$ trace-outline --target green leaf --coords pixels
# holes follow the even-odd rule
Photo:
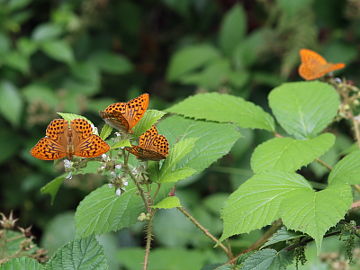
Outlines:
[[[262,249],[264,250],[257,251],[249,256],[244,262],[242,266],[241,270],[273,270],[286,269],[286,266],[292,263],[293,257],[293,253],[283,250],[279,252],[273,249]]]
[[[251,160],[251,164],[252,170],[256,173],[272,169],[291,172],[295,171],[308,164],[325,153],[335,142],[335,136],[329,133],[325,133],[313,139],[299,140],[288,138],[274,138],[258,146],[253,153]]]
[[[49,194],[51,197],[51,204],[53,204],[56,197],[56,195],[61,185],[66,178],[66,174],[64,174],[62,175],[57,177],[48,183],[40,189],[40,190],[42,194]]]
[[[111,149],[115,149],[128,146],[131,147],[131,144],[129,139],[124,139],[126,140],[122,140],[118,142],[117,142],[111,146]]]
[[[256,128],[274,131],[274,120],[271,115],[265,112],[261,107],[257,106],[251,102],[248,102],[241,98],[225,94],[213,93],[207,93],[205,94],[200,94],[192,96],[177,104],[167,109],[168,112],[174,113],[197,119],[203,119],[211,121],[224,122],[231,122],[245,128]]]
[[[77,208],[75,216],[76,232],[78,236],[83,237],[93,234],[99,234],[107,232],[119,230],[122,228],[135,224],[140,213],[144,210],[144,206],[142,200],[136,193],[136,189],[133,185],[129,185],[125,192],[119,196],[116,195],[114,189],[105,185],[97,189],[92,192],[82,200]]]
[[[4,57],[4,61],[6,65],[15,69],[25,74],[29,73],[29,61],[28,57],[24,55],[17,51],[12,51],[12,52],[8,54]]]
[[[182,77],[183,75],[188,74],[198,68],[202,67],[215,59],[219,58],[219,52],[213,47],[209,45],[192,45],[194,46],[189,46],[175,52],[172,57],[170,61],[169,67],[167,71],[167,80],[172,81],[176,81]]]
[[[144,115],[141,119],[136,125],[133,129],[134,135],[134,136],[138,137],[149,129],[150,129],[152,125],[156,124],[166,113],[161,111],[155,110],[147,110]]]
[[[8,5],[7,8],[9,8],[9,11],[15,11],[25,7],[26,6],[32,1],[30,0],[13,0],[9,1],[7,5]]]
[[[188,138],[198,138],[192,151],[185,156],[177,165],[177,168],[193,168],[199,173],[203,170],[208,167],[214,162],[229,152],[234,144],[238,139],[241,136],[236,127],[230,124],[222,124],[211,122],[198,121],[184,118],[179,116],[171,116],[161,121],[158,125],[159,133],[165,135],[169,142],[170,146],[170,152],[176,141],[184,140]]]
[[[89,236],[91,237],[81,239],[77,239],[69,243],[57,251],[55,254],[46,265],[46,269],[53,270],[65,270],[69,269],[88,270],[103,270],[101,269],[108,270],[108,265],[104,253],[102,246],[98,243],[94,236]]]
[[[298,82],[286,83],[274,89],[269,96],[269,101],[271,109],[282,127],[290,134],[299,138],[310,137],[314,137],[333,121],[333,118],[336,116],[339,105],[339,96],[333,87],[326,83],[314,81],[316,82]]]
[[[21,119],[21,115],[23,107],[23,101],[21,96],[18,90],[11,82],[5,81],[1,81],[0,84],[0,114],[7,120],[12,124],[15,126],[19,126]]]
[[[41,44],[41,49],[50,57],[56,60],[70,64],[70,63],[74,61],[74,57],[72,49],[69,45],[69,44],[62,40],[55,40],[57,41],[49,40],[51,41],[46,41]]]
[[[188,177],[197,172],[192,168],[178,168],[177,166],[184,157],[190,153],[194,149],[196,140],[199,138],[188,138],[180,141],[175,144],[170,150],[170,152],[163,165],[161,168],[158,178],[154,181],[162,183],[167,182],[175,182]]]
[[[23,269],[30,270],[41,270],[45,269],[39,262],[34,259],[27,257],[22,257],[20,258],[15,258],[1,265],[1,269],[4,270],[25,270]]]
[[[304,234],[302,234],[292,231],[287,230],[284,226],[281,228],[273,234],[269,240],[261,247],[261,249],[277,243],[290,240],[299,238],[304,236]]]
[[[340,184],[360,184],[360,152],[359,150],[349,154],[337,163],[333,169],[330,173],[328,181],[329,185]]]
[[[276,3],[282,12],[283,12],[289,16],[294,16],[300,12],[305,8],[311,7],[311,5],[313,2],[313,0],[304,0],[300,1],[296,0],[277,0]]]
[[[249,232],[256,229],[259,229],[277,219],[280,218],[280,208],[282,201],[297,190],[312,191],[311,185],[299,174],[276,171],[270,171],[268,172],[255,175],[249,179],[234,192],[230,196],[226,202],[222,212],[222,218],[224,222],[224,230],[221,241],[233,235]],[[300,205],[303,203],[296,202]]]
[[[106,51],[102,51],[94,54],[92,56],[90,60],[91,63],[96,66],[103,71],[106,72],[114,74],[125,74],[130,72],[133,71],[134,67],[132,63],[125,57],[119,54],[111,53]]]
[[[25,56],[29,57],[30,56],[36,51],[38,47],[37,43],[25,37],[21,38],[17,41],[17,47],[20,53],[24,55]]]
[[[163,249],[155,249],[150,252],[149,261],[151,262],[149,265],[148,270],[199,270],[203,265],[207,259],[208,255],[200,251],[193,250],[189,250],[178,248],[165,248]],[[127,269],[132,270],[139,270],[139,265],[143,264],[144,253],[143,249],[137,248],[124,248],[119,251],[119,260]]]
[[[155,205],[151,206],[154,208],[170,209],[171,208],[181,207],[181,204],[179,198],[175,196],[169,196],[171,197],[167,197],[162,200]]]
[[[100,137],[104,140],[106,140],[111,134],[113,130],[113,128],[107,124],[105,124],[101,130],[100,135]]]
[[[220,33],[220,45],[223,51],[226,55],[230,56],[236,47],[244,37],[246,29],[246,15],[242,7],[238,4],[235,4],[226,14],[222,23]]]
[[[60,36],[63,30],[61,26],[56,24],[48,23],[44,23],[46,24],[41,24],[36,27],[32,35],[32,39],[36,41],[41,41],[52,40]]]
[[[318,252],[319,253],[321,249],[321,245],[324,234],[332,227],[336,225],[345,215],[349,209],[353,199],[350,185],[332,185],[322,191],[316,192],[310,189],[302,189],[293,192],[286,197],[281,206],[281,217],[286,227],[290,229],[303,232],[311,236],[315,240]]]

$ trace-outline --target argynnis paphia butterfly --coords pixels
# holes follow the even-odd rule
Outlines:
[[[31,150],[31,155],[38,159],[49,160],[61,159],[67,156],[70,160],[74,155],[80,157],[91,158],[99,156],[110,150],[109,145],[98,136],[93,133],[93,128],[86,119],[74,119],[70,123],[63,119],[54,119],[48,126],[46,130],[46,136],[40,140]]]
[[[311,80],[319,78],[330,72],[346,67],[344,63],[331,63],[327,62],[325,58],[313,51],[308,49],[301,49],[299,52],[301,59],[301,64],[298,69],[300,76],[306,80]]]
[[[156,127],[152,125],[152,127],[139,137],[139,144],[131,147],[125,147],[125,151],[126,150],[135,155],[138,159],[143,160],[151,160],[158,161],[167,157],[168,153],[169,145],[168,141],[165,136],[159,135]]]
[[[147,109],[149,102],[149,94],[145,93],[127,102],[121,102],[112,104],[107,107],[104,111],[100,111],[100,115],[108,125],[112,126],[112,127],[125,132],[132,133],[132,129],[139,121],[143,116]]]

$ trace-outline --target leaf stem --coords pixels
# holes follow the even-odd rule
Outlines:
[[[331,171],[333,168],[332,166],[328,164],[324,161],[318,158],[316,158],[316,162],[317,162],[326,168]]]
[[[248,248],[240,253],[235,257],[228,262],[228,263],[232,264],[235,263],[240,256],[251,251],[256,250],[262,246],[282,225],[283,224],[281,220],[281,219],[274,221],[269,229],[263,234],[261,238],[260,238],[255,242]]]
[[[188,212],[182,207],[177,207],[177,209],[181,212],[197,227],[209,238],[212,240],[225,252],[229,259],[233,259],[233,255],[230,249],[229,249],[225,246],[213,235],[203,226]]]

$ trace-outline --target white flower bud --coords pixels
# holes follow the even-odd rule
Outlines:
[[[113,188],[113,184],[109,183],[108,186],[109,188]]]
[[[128,181],[123,181],[123,185],[126,186],[128,186]]]
[[[116,188],[116,195],[119,196],[120,196],[122,191],[121,190],[119,187],[117,190]]]
[[[115,169],[116,169],[120,170],[122,167],[122,165],[121,164],[117,164],[116,166],[115,164]]]
[[[73,164],[72,161],[68,160],[69,159],[64,159],[64,165],[65,169],[67,169],[71,168]]]

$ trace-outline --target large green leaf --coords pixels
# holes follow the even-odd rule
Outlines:
[[[144,204],[141,199],[136,193],[136,188],[131,184],[124,193],[119,196],[116,195],[114,189],[105,185],[100,188],[96,189],[83,199],[77,208],[75,216],[76,232],[78,236],[84,237],[93,234],[99,234],[118,230],[136,223],[138,215],[144,210]]]
[[[286,269],[286,266],[292,263],[293,257],[293,253],[283,250],[279,252],[273,249],[263,249],[252,254],[246,259],[242,265],[242,270],[275,270]]]
[[[81,239],[77,239],[69,243],[58,250],[46,265],[46,269],[51,270],[71,270],[75,269],[80,270],[108,270],[108,265],[104,253],[102,246],[98,243],[94,236],[89,236],[91,237]]]
[[[56,60],[67,63],[70,63],[74,61],[74,57],[72,49],[69,44],[62,40],[48,40],[50,41],[46,41],[41,44],[41,49],[50,57]]]
[[[39,262],[34,259],[27,257],[22,257],[20,258],[15,258],[1,265],[1,269],[4,270],[25,270],[23,269],[30,270],[41,270],[45,269]]]
[[[324,154],[335,142],[335,136],[331,134],[327,133],[319,136],[313,139],[299,140],[288,138],[274,138],[258,146],[253,153],[251,160],[251,166],[254,172],[257,173],[264,171],[273,169],[278,170],[293,172],[310,163],[316,158]]]
[[[337,224],[344,217],[352,202],[352,194],[350,186],[341,184],[331,186],[324,190],[317,192],[310,189],[300,189],[293,192],[286,197],[281,206],[281,217],[284,223],[287,228],[299,231],[306,233],[315,239],[316,244],[319,254],[323,237],[323,236],[329,229]]]
[[[243,38],[245,34],[246,28],[246,15],[241,5],[235,4],[226,14],[223,20],[220,32],[220,45],[222,49],[226,54],[230,56],[236,47]]]
[[[219,58],[219,52],[213,47],[209,45],[193,45],[177,51],[172,57],[170,61],[169,67],[167,71],[167,79],[170,81],[176,81],[184,75],[198,68],[203,66],[213,60]]]
[[[206,260],[208,255],[200,251],[193,250],[189,250],[178,248],[168,248],[166,249],[156,249],[151,251],[150,253],[148,270],[198,270],[202,267]],[[132,270],[139,270],[139,266],[142,265],[144,257],[144,251],[139,248],[128,248],[119,250],[119,259],[122,264],[126,266],[127,269]]]
[[[269,98],[270,106],[280,125],[290,134],[298,138],[311,137],[315,136],[331,123],[334,117],[336,116],[339,105],[339,96],[333,87],[326,83],[314,81],[316,82],[298,82],[286,83],[276,88],[270,93]]]
[[[1,81],[0,84],[0,112],[3,117],[14,125],[16,126],[20,123],[22,110],[23,108],[23,101],[18,90],[11,82],[5,81]]]
[[[239,139],[240,135],[235,126],[228,124],[222,124],[211,122],[198,121],[184,118],[179,116],[173,116],[167,118],[160,122],[158,126],[160,134],[164,134],[169,141],[170,145],[170,152],[176,141],[184,140],[188,138],[197,138],[194,148],[177,164],[177,168],[185,168],[187,167],[195,169],[198,173],[208,167],[214,162],[229,152],[234,144]]]
[[[204,94],[200,94],[192,96],[177,104],[167,109],[168,112],[174,113],[197,119],[203,119],[213,121],[230,123],[231,122],[245,128],[257,128],[272,131],[274,130],[274,120],[271,115],[267,113],[260,107],[239,97],[237,97],[225,94],[213,93],[208,93]]]
[[[356,151],[351,153],[338,162],[330,173],[328,181],[330,185],[339,184],[339,183],[346,184],[360,184],[360,151]]]
[[[234,192],[230,196],[226,202],[222,212],[222,216],[224,223],[224,231],[221,240],[237,234],[246,233],[269,224],[276,219],[280,218],[280,208],[282,201],[292,193],[298,190],[313,191],[308,182],[301,176],[297,174],[277,171],[270,171],[265,173],[255,175],[249,179]]]

